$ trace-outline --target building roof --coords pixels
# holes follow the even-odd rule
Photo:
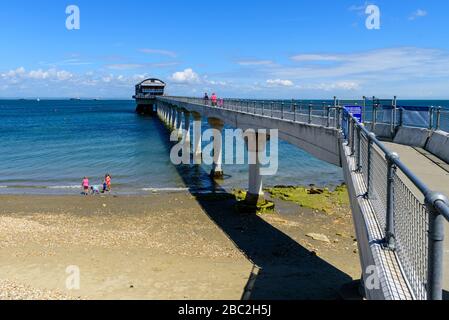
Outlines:
[[[165,82],[164,82],[161,80],[153,78],[149,78],[149,79],[144,80],[137,85],[140,86],[145,86],[160,87],[164,87],[166,86]]]

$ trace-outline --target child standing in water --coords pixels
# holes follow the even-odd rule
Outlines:
[[[82,182],[82,186],[83,192],[84,195],[88,195],[89,193],[89,179],[86,177],[85,176]]]
[[[108,174],[106,174],[105,178],[105,182],[107,187],[107,191],[109,191],[110,193],[111,189],[111,180],[112,180],[110,175]]]

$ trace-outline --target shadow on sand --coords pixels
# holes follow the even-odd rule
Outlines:
[[[260,269],[257,275],[253,271],[249,276],[248,286],[243,289],[242,298],[259,299],[285,299],[289,300],[334,299],[339,299],[339,291],[342,286],[352,281],[351,277],[310,252],[310,251],[300,245],[293,239],[265,221],[254,212],[242,214],[235,211],[236,200],[216,183],[212,181],[212,195],[202,195],[191,191],[205,212],[210,218],[228,237],[236,246],[255,266],[255,270]],[[201,180],[209,175],[204,169],[199,166],[177,165],[177,170],[187,187],[192,190],[196,190]],[[167,131],[160,121],[160,127],[159,134],[163,140],[168,138]],[[167,141],[167,153],[172,145]]]

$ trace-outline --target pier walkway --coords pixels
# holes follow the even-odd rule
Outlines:
[[[226,99],[219,106],[211,106],[208,101],[197,98],[163,96],[156,99],[157,114],[189,147],[193,142],[193,158],[201,157],[201,118],[207,118],[210,126],[220,133],[225,124],[244,130],[250,129],[267,133],[275,129],[280,139],[290,142],[320,159],[343,168],[345,180],[348,186],[363,273],[362,278],[367,299],[392,300],[439,300],[447,293],[449,273],[443,264],[448,260],[448,237],[443,241],[449,218],[448,175],[442,168],[449,159],[449,134],[440,130],[443,126],[441,120],[449,117],[440,108],[430,108],[423,113],[418,111],[420,120],[428,118],[428,126],[412,122],[415,110],[396,106],[396,99],[386,108],[375,99],[370,107],[366,101],[340,101],[335,98],[333,102],[320,104],[278,101],[257,101]],[[261,163],[250,164],[249,177],[248,202],[263,198]],[[222,143],[214,143],[214,157],[212,175],[218,177],[222,175]],[[364,113],[364,124],[346,107],[359,105]],[[259,146],[253,153],[265,152],[264,148]],[[393,143],[381,142],[380,139],[388,139]],[[422,154],[426,152],[433,155],[427,157]],[[442,162],[440,166],[434,162]]]
[[[447,165],[442,161],[424,150],[415,147],[388,142],[383,143],[392,151],[397,153],[405,165],[432,190],[437,190],[449,196],[449,173]],[[445,223],[444,258],[444,270],[449,270],[449,223]],[[444,274],[444,280],[443,289],[449,293],[449,271]],[[415,194],[419,194],[419,192],[413,184],[409,184],[408,186]]]

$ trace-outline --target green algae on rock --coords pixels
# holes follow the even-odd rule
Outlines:
[[[275,204],[273,202],[265,200],[259,203],[255,204],[248,203],[246,200],[247,196],[247,192],[242,190],[233,190],[233,193],[237,201],[236,208],[237,212],[246,213],[250,213],[254,212],[259,214],[274,213]]]
[[[322,211],[327,214],[333,214],[336,207],[347,206],[349,205],[349,194],[346,185],[342,185],[337,187],[334,191],[330,191],[328,188],[320,189],[313,187],[309,188],[288,186],[277,186],[273,188],[266,189],[270,194],[272,198],[296,203],[305,208]]]

